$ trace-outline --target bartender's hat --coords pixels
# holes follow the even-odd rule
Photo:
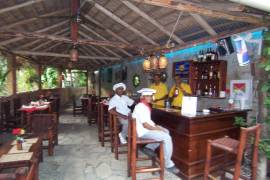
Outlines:
[[[113,86],[113,91],[116,91],[117,88],[122,87],[123,87],[124,90],[126,90],[126,85],[123,83],[118,83]]]
[[[140,93],[142,96],[147,95],[152,95],[157,92],[156,91],[156,90],[149,88],[143,88],[140,90],[136,92]]]

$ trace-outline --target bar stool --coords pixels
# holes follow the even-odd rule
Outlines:
[[[136,120],[130,117],[129,115],[128,122],[129,120],[128,137],[128,166],[128,176],[132,175],[132,180],[136,180],[136,173],[151,173],[158,172],[160,173],[160,177],[155,179],[159,180],[163,180],[164,178],[164,156],[163,141],[159,141],[151,139],[138,138],[137,135],[136,124]],[[159,143],[159,150],[158,157],[149,158],[141,157],[138,156],[138,146],[150,144],[152,144],[153,143]],[[142,167],[137,166],[137,161],[144,161],[146,160],[152,160],[152,166],[148,166]],[[156,161],[157,162],[159,163],[157,165]]]
[[[111,151],[114,152],[115,156],[115,159],[118,160],[119,158],[119,154],[125,154],[128,152],[126,151],[119,151],[119,148],[127,146],[127,144],[121,144],[119,141],[118,134],[120,133],[120,129],[121,129],[117,115],[114,113],[110,112],[110,124],[111,132],[110,130],[111,146]]]
[[[257,164],[258,158],[258,147],[260,136],[261,126],[262,125],[258,124],[257,125],[247,128],[241,128],[240,135],[240,139],[239,141],[228,137],[225,137],[214,140],[208,140],[207,145],[207,151],[205,165],[204,176],[204,180],[210,179],[214,179],[216,178],[209,174],[210,170],[212,147],[216,148],[225,152],[224,161],[225,159],[225,166],[228,164],[226,163],[227,157],[227,153],[231,154],[236,155],[236,161],[234,167],[234,172],[229,169],[224,169],[225,171],[230,173],[234,175],[232,180],[238,180],[240,177],[246,179],[245,177],[241,175],[241,164],[246,145],[246,142],[249,134],[255,134],[254,142],[253,147],[252,164],[252,179],[256,179]],[[222,175],[225,176],[225,173]]]
[[[99,118],[100,134],[99,134],[102,147],[104,147],[104,143],[106,142],[110,142],[111,141],[110,139],[110,135],[111,129],[108,123],[108,106],[101,102],[100,104],[99,102],[99,111],[100,113]]]

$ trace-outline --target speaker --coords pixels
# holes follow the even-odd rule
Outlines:
[[[227,37],[225,38],[219,39],[217,42],[217,50],[219,54],[219,56],[223,56],[231,54],[236,51],[234,50],[232,42],[231,37]]]

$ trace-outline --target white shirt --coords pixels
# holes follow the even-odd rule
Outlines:
[[[120,96],[116,94],[110,99],[109,104],[108,110],[110,110],[114,108],[116,108],[116,111],[121,114],[128,116],[128,114],[129,114],[131,110],[127,107],[130,106],[134,103],[134,100],[130,99],[128,96],[124,95]]]
[[[141,103],[140,103],[136,105],[132,115],[132,117],[136,119],[136,125],[137,133],[138,137],[142,137],[145,134],[151,130],[144,128],[143,124],[146,123],[147,123],[152,126],[155,126],[155,124],[151,119],[151,113],[149,109],[145,104]]]

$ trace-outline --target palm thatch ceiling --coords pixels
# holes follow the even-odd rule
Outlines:
[[[269,13],[225,0],[152,0],[81,0],[78,8],[74,10],[72,3],[80,0],[8,0],[1,1],[0,16],[0,48],[11,51],[16,54],[26,56],[41,64],[66,67],[70,61],[69,53],[74,44],[72,37],[75,31],[77,35],[76,43],[79,54],[79,60],[72,65],[77,68],[84,68],[93,69],[130,59],[138,54],[141,49],[154,49],[164,46],[170,37],[172,43],[179,47],[204,39],[218,37],[223,34],[235,32],[255,27],[266,26],[269,19]],[[76,17],[79,22],[78,29],[72,30],[72,23]]]

